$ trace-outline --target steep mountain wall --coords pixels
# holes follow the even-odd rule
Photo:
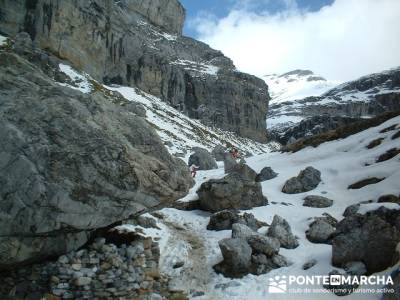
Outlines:
[[[59,67],[60,60],[41,50],[34,49],[27,34],[20,40],[21,33],[13,46],[0,47],[0,247],[0,269],[12,268],[21,263],[32,262],[79,248],[87,241],[92,231],[112,224],[155,207],[169,205],[186,194],[193,183],[187,167],[183,161],[171,156],[154,130],[136,111],[112,102],[101,90],[94,89],[91,93],[83,93],[56,83],[54,78],[63,79]]]
[[[200,120],[206,124],[236,133],[262,142],[266,140],[265,119],[269,98],[267,85],[261,80],[253,76],[238,72],[231,61],[220,52],[212,49],[207,45],[181,35],[185,12],[177,0],[119,0],[80,0],[68,1],[46,0],[2,0],[0,8],[0,31],[11,36],[21,31],[28,32],[37,46],[73,63],[75,67],[88,73],[98,80],[110,84],[119,84],[135,86],[162,99],[189,116]]]

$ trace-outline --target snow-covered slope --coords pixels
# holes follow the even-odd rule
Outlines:
[[[122,95],[125,101],[130,101],[141,104],[146,111],[146,119],[155,129],[171,154],[187,159],[191,151],[192,147],[201,147],[211,150],[218,144],[228,147],[234,146],[239,149],[244,153],[251,155],[263,153],[278,149],[279,145],[275,143],[263,144],[238,136],[231,132],[224,131],[220,129],[207,127],[199,121],[189,118],[184,114],[173,108],[158,98],[135,88],[123,86],[108,86],[102,85],[91,78],[88,74],[74,70],[70,65],[60,64],[59,68],[69,79],[68,83],[58,83],[79,90],[84,93],[91,93],[100,90],[108,96],[112,102]],[[204,66],[204,72],[215,72],[217,71],[208,66]]]
[[[313,217],[318,217],[326,212],[341,221],[343,212],[347,206],[367,200],[376,201],[378,197],[388,194],[398,195],[400,191],[398,180],[400,173],[400,162],[399,155],[385,162],[376,163],[375,159],[388,150],[400,146],[400,138],[392,139],[393,135],[400,130],[400,116],[380,125],[344,139],[325,143],[316,148],[307,148],[295,153],[269,153],[250,158],[246,161],[254,170],[259,171],[265,166],[269,166],[280,175],[273,179],[262,183],[263,193],[268,197],[270,205],[250,210],[257,218],[270,224],[275,214],[280,215],[288,221],[295,235],[299,237],[300,247],[290,250],[282,248],[280,253],[290,259],[293,264],[288,267],[276,269],[267,274],[259,276],[248,275],[241,279],[229,279],[215,273],[211,267],[221,261],[222,257],[218,245],[218,241],[231,236],[231,230],[217,232],[206,230],[210,214],[200,211],[181,211],[173,209],[164,209],[157,214],[164,217],[157,219],[160,230],[150,230],[146,232],[161,239],[161,266],[163,270],[174,277],[172,284],[178,289],[184,289],[188,291],[205,293],[196,299],[226,299],[233,300],[284,299],[288,300],[339,299],[334,294],[322,289],[322,286],[311,286],[322,290],[317,294],[298,293],[268,294],[268,280],[276,276],[301,275],[327,275],[333,268],[331,264],[332,246],[324,244],[315,244],[308,241],[305,234]],[[296,175],[307,166],[313,166],[322,172],[322,181],[316,189],[310,192],[290,195],[281,192],[282,187],[287,179]],[[313,208],[301,206],[306,195],[322,195],[334,200],[333,206],[326,208]],[[196,184],[187,198],[196,199],[195,193],[200,183],[212,178],[223,176],[223,169],[200,172]],[[347,189],[349,185],[360,180],[374,176],[386,179],[378,183],[356,190]],[[351,300],[359,299],[374,300],[381,299],[381,293],[373,294],[353,293],[345,298]],[[400,208],[398,204],[382,204],[372,203],[361,205],[361,212],[375,209],[379,206],[387,206],[391,208]],[[377,138],[384,139],[382,144],[372,149],[367,149],[366,145]],[[314,258],[318,263],[309,270],[303,270],[302,265]],[[171,268],[178,260],[185,263],[182,268],[176,269]],[[398,124],[396,129],[380,134],[380,130]],[[398,265],[381,273],[390,274]],[[305,288],[303,286],[290,285],[290,289]],[[265,232],[265,228],[259,231]]]
[[[274,74],[262,76],[264,80],[268,85],[271,98],[270,104],[299,99],[311,96],[319,96],[342,82],[336,81],[331,81],[319,76],[308,70],[295,70],[281,75]]]

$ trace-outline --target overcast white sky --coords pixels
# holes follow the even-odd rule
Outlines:
[[[197,19],[191,20],[190,26],[196,30],[199,39],[207,43],[212,47],[223,51],[228,57],[232,58],[235,64],[240,70],[260,76],[273,73],[281,73],[300,68],[312,70],[328,79],[344,81],[354,79],[360,76],[390,68],[400,66],[400,0],[336,0],[331,6],[325,6],[316,12],[309,12],[297,6],[295,0],[266,0],[270,1],[284,1],[287,5],[287,9],[273,14],[263,11],[254,11],[251,6],[235,5],[226,17],[218,18],[211,14],[203,12]],[[248,0],[237,0],[237,3],[252,2]]]

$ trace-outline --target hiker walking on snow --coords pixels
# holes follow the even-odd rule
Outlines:
[[[233,148],[231,152],[232,158],[236,160],[237,159],[239,158],[239,153],[237,149],[235,148]]]
[[[196,175],[197,171],[199,168],[200,167],[194,164],[193,163],[190,167],[191,176],[194,178]]]

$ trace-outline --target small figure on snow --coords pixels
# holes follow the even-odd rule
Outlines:
[[[231,151],[232,158],[236,160],[237,159],[240,157],[239,152],[237,148],[233,148]]]
[[[199,168],[200,167],[194,164],[193,163],[190,167],[191,176],[194,178],[196,175],[197,171]]]

